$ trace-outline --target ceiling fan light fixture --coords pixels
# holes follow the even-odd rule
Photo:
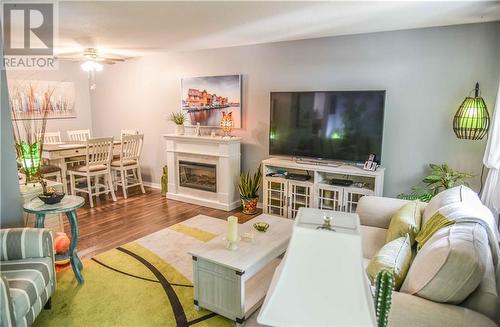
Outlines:
[[[93,60],[88,60],[81,64],[82,71],[83,70],[87,72],[95,71],[99,72],[103,70],[103,65]]]

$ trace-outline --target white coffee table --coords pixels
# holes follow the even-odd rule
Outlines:
[[[194,304],[197,310],[201,307],[217,313],[234,321],[237,325],[244,324],[245,320],[262,304],[274,272],[280,261],[279,257],[285,252],[293,230],[293,220],[263,214],[239,226],[239,234],[249,231],[254,231],[254,238],[252,242],[239,241],[237,250],[231,251],[225,248],[224,235],[218,237],[189,252],[193,258]],[[267,222],[270,226],[266,233],[258,232],[252,227],[255,222]]]

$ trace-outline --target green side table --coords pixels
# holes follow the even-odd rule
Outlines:
[[[43,203],[40,199],[36,198],[24,204],[24,211],[35,214],[36,219],[35,226],[37,228],[43,228],[46,214],[54,214],[65,213],[69,221],[71,229],[71,238],[69,254],[71,265],[74,273],[77,279],[80,284],[84,283],[84,279],[81,273],[83,269],[83,265],[77,254],[77,246],[79,234],[78,227],[78,223],[76,209],[84,205],[85,199],[79,196],[66,195],[60,203],[50,205]]]

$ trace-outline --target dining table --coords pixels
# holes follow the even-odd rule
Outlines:
[[[79,157],[86,156],[86,142],[84,141],[80,142],[76,141],[69,141],[67,142],[62,142],[46,144],[43,145],[42,155],[42,159],[47,160],[50,164],[58,166],[61,170],[63,191],[68,195],[67,178],[67,169],[68,171],[67,161],[73,158]],[[121,140],[115,140],[113,147],[113,155],[119,155],[121,146]]]

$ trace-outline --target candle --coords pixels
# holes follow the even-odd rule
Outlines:
[[[238,218],[234,216],[229,216],[227,220],[228,222],[227,238],[226,236],[227,241],[232,242],[236,242],[238,237]]]

